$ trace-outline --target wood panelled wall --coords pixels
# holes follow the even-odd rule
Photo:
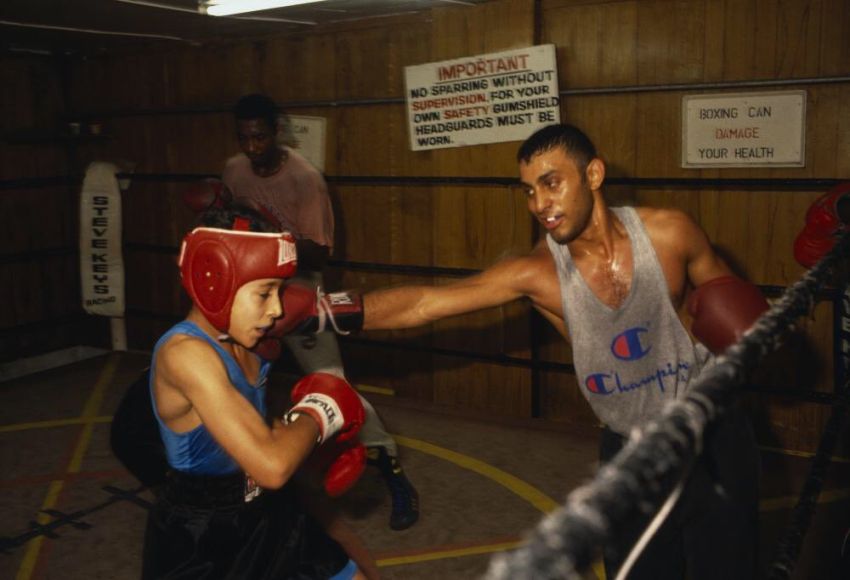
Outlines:
[[[0,192],[0,322],[0,363],[78,344],[106,345],[109,341],[103,338],[106,321],[85,317],[80,304],[79,261],[76,250],[78,236],[76,190],[65,181],[74,155],[58,124],[65,107],[62,60],[29,55],[7,55],[0,58],[3,81],[0,85],[0,136],[3,142],[0,158],[0,178],[4,185]]]
[[[290,109],[292,113],[318,115],[328,119],[327,176],[516,176],[516,142],[424,152],[409,151],[404,104],[354,104],[358,100],[404,97],[404,66],[547,43],[556,44],[561,90],[845,76],[850,72],[850,8],[845,0],[730,1],[671,0],[495,0],[478,6],[442,8],[425,13],[317,29],[301,35],[216,43],[200,47],[165,45],[74,60],[70,68],[69,110],[103,116],[110,139],[81,145],[80,159],[124,159],[134,162],[138,173],[217,173],[236,147],[230,115],[223,111],[242,94],[261,90],[283,104],[319,103]],[[528,251],[537,235],[522,198],[506,186],[422,185],[331,185],[338,223],[335,258],[354,262],[481,269],[507,255]],[[613,177],[848,178],[850,170],[850,84],[799,83],[808,92],[805,168],[685,170],[680,167],[680,106],[683,95],[714,91],[660,90],[563,96],[562,120],[580,125],[595,141]],[[791,246],[806,209],[820,191],[621,187],[606,190],[614,201],[679,207],[697,218],[736,270],[758,284],[788,285],[803,273],[792,257]],[[391,387],[401,396],[515,416],[530,416],[532,376],[530,369],[442,354],[354,342],[343,345],[348,373],[358,382]],[[570,363],[570,350],[551,330],[539,330],[526,303],[520,302],[410,331],[369,333],[366,338],[419,346],[528,358],[531,354],[530,332],[543,333],[540,357],[549,361]],[[128,307],[158,316],[129,315],[130,346],[149,350],[158,333],[185,310],[171,254],[140,249],[127,251]],[[831,305],[823,302],[802,325],[793,348],[770,361],[756,379],[762,384],[829,391],[832,387]],[[124,197],[126,243],[175,247],[192,218],[179,202],[181,183],[136,181]],[[828,410],[817,405],[767,397],[750,398],[763,442],[798,449],[813,448]],[[539,374],[541,416],[558,421],[595,422],[570,374],[551,371]],[[330,272],[331,286],[366,289],[398,284],[446,282],[450,279],[340,268]]]

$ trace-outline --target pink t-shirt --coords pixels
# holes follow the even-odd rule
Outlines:
[[[333,249],[334,222],[332,208],[325,181],[319,171],[297,152],[284,147],[289,156],[279,171],[268,177],[260,177],[253,172],[250,161],[242,152],[227,160],[222,177],[224,183],[236,197],[246,197],[264,206],[280,221],[284,228],[300,239],[310,239],[318,244]]]

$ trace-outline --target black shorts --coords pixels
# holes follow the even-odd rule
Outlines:
[[[685,579],[750,580],[756,576],[757,558],[758,488],[759,460],[754,437],[749,421],[740,410],[733,407],[726,416],[706,430],[703,453],[697,461],[674,508],[648,544],[628,575],[629,579],[678,580]],[[654,515],[631,523],[622,529],[622,541],[606,546],[604,552],[606,575],[612,579]],[[605,428],[600,444],[600,458],[603,463],[612,458],[624,444],[625,438]]]
[[[338,544],[326,535],[319,525],[301,510],[291,485],[275,491],[265,491],[251,502],[244,502],[244,477],[242,473],[226,476],[193,476],[173,471],[157,502],[149,514],[145,536],[142,578],[147,579],[187,579],[315,580],[331,578],[348,564],[349,558]]]

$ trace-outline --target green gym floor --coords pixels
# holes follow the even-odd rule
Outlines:
[[[420,494],[421,518],[412,528],[399,532],[389,530],[390,497],[376,469],[370,467],[355,488],[336,504],[375,555],[384,578],[411,580],[440,578],[446,580],[482,577],[492,553],[516,546],[547,510],[555,508],[572,488],[589,480],[596,468],[597,430],[541,425],[532,421],[499,421],[368,392],[363,393],[373,402],[399,443],[403,466]],[[109,433],[111,416],[126,388],[146,367],[149,356],[143,353],[114,353],[0,382],[0,491],[0,579],[138,579],[147,501],[152,499],[110,454]],[[797,579],[838,579],[837,563],[842,538],[850,520],[850,459],[835,457],[793,577]],[[769,563],[808,470],[808,458],[775,450],[762,450],[761,561]],[[586,578],[605,578],[600,566],[586,572]]]

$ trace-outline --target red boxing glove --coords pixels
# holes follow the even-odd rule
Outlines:
[[[358,294],[343,292],[324,294],[320,288],[310,288],[291,281],[280,288],[280,299],[284,315],[275,321],[273,328],[268,331],[267,336],[282,336],[292,333],[299,333],[303,334],[321,332],[329,328],[340,334],[344,334],[361,329],[363,325],[363,316],[362,297]]]
[[[236,197],[232,202],[234,206],[240,206],[254,211],[261,215],[269,224],[277,230],[281,231],[284,229],[279,219],[273,214],[269,208],[250,198],[244,197]]]
[[[320,432],[319,443],[323,442],[336,435],[336,440],[341,442],[350,440],[356,436],[364,422],[365,416],[364,408],[356,391],[343,379],[329,373],[312,373],[299,380],[292,389],[290,397],[294,405],[286,416],[286,422],[290,423],[303,414],[307,414],[318,424]]]
[[[740,339],[743,335],[769,306],[758,288],[754,285],[734,276],[723,276],[711,280],[697,287],[688,299],[687,308],[693,319],[691,330],[694,336],[715,354],[720,354]]]
[[[321,475],[325,492],[331,497],[337,497],[348,491],[359,479],[365,470],[367,455],[366,449],[360,441],[356,439],[347,441],[332,440],[318,447],[305,462],[304,468],[310,471]]]
[[[796,261],[807,268],[811,268],[821,260],[825,255],[831,251],[841,234],[850,231],[850,182],[843,182],[834,187],[827,193],[819,198],[811,205],[806,214],[806,224],[804,228],[798,235],[794,243],[794,254]]]
[[[199,214],[212,207],[223,208],[227,206],[230,202],[231,195],[229,191],[219,179],[208,178],[191,184],[183,191],[182,197],[184,204],[195,213]]]

